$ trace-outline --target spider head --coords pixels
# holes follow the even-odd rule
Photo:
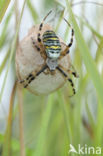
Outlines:
[[[49,31],[45,31],[43,35],[43,43],[45,48],[45,52],[46,52],[48,58],[53,60],[57,60],[59,58],[61,51],[61,45],[59,39],[56,35],[54,31],[48,30]]]

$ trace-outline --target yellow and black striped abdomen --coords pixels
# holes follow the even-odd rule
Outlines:
[[[59,39],[56,35],[54,31],[49,30],[45,32],[44,31],[43,38],[43,45],[44,43],[46,53],[49,58],[54,59],[58,59],[60,55],[61,49],[61,45]]]

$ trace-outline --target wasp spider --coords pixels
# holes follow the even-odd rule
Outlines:
[[[54,74],[55,74],[55,70],[58,70],[70,83],[73,89],[73,94],[77,93],[75,91],[74,85],[72,81],[72,79],[70,79],[66,73],[67,72],[75,77],[78,77],[76,73],[76,72],[71,71],[70,69],[66,70],[65,68],[58,64],[58,60],[63,58],[63,57],[69,53],[69,50],[73,43],[74,30],[73,29],[66,19],[64,18],[65,21],[71,29],[71,35],[70,44],[69,42],[67,46],[66,44],[66,47],[62,52],[61,48],[61,44],[63,44],[59,39],[55,32],[51,30],[46,30],[41,37],[41,33],[44,23],[44,22],[48,16],[51,12],[51,10],[45,17],[42,22],[39,26],[39,28],[37,37],[38,45],[36,45],[32,37],[31,39],[33,44],[40,53],[44,58],[46,60],[44,65],[42,67],[38,72],[34,72],[34,71],[29,74],[25,79],[19,81],[24,84],[24,88],[27,88],[30,83],[38,76],[47,69],[49,70],[49,73]],[[40,47],[41,47],[45,49],[45,53],[43,54]]]

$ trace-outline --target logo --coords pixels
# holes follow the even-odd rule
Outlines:
[[[70,153],[83,154],[98,154],[96,155],[102,154],[102,148],[100,147],[92,147],[94,146],[90,147],[85,144],[84,146],[81,146],[79,143],[77,149],[71,144],[70,143],[70,148],[68,154]]]

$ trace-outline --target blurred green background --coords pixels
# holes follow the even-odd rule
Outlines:
[[[90,1],[68,0],[40,0],[36,1],[30,0],[21,1],[17,0],[9,2],[9,1],[2,0],[0,3],[0,21],[1,19],[0,28],[0,155],[7,156],[57,156],[96,155],[103,155],[103,124],[102,120],[103,114],[103,79],[102,81],[103,73],[103,19],[103,1],[101,0]],[[15,64],[15,54],[18,43],[27,34],[29,29],[34,25],[40,23],[45,16],[52,8],[53,11],[53,18],[55,15],[55,20],[51,20],[50,22],[58,35],[59,35],[67,44],[70,38],[70,34],[67,25],[63,26],[62,20],[64,16],[71,24],[75,31],[75,39],[70,52],[72,63],[79,75],[79,79],[72,78],[74,82],[77,94],[71,98],[68,96],[73,92],[68,81],[64,86],[64,87],[47,96],[35,96],[25,89],[21,90],[14,85],[16,79]],[[70,144],[74,146],[77,151],[79,144],[83,149],[83,153],[69,153],[70,148]],[[101,150],[101,154],[95,150],[98,146]],[[93,147],[94,151],[89,152],[89,147]],[[14,86],[14,90],[12,91],[13,86]]]

